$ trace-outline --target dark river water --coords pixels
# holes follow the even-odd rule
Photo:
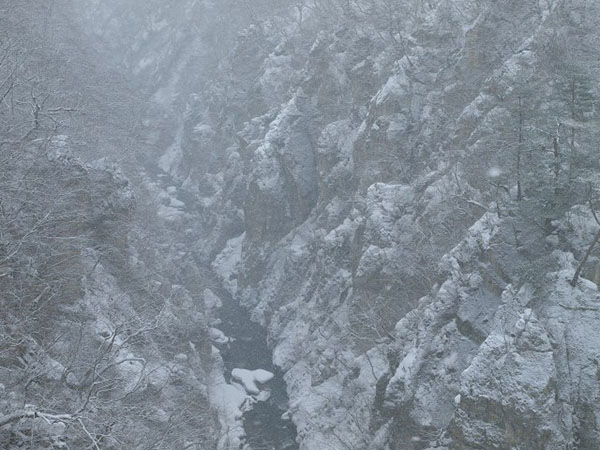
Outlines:
[[[265,385],[271,390],[271,397],[267,401],[255,403],[252,410],[244,414],[244,426],[247,438],[247,443],[255,450],[296,450],[299,446],[295,443],[296,431],[294,424],[288,420],[284,420],[280,417],[288,409],[288,399],[286,391],[286,386],[281,373],[272,365],[272,355],[267,343],[266,330],[258,324],[251,321],[248,316],[248,312],[224,289],[220,289],[215,292],[221,298],[223,305],[218,316],[222,322],[218,328],[235,341],[225,345],[221,345],[220,349],[225,365],[226,372],[225,377],[227,381],[231,381],[231,371],[235,368],[250,369],[265,369],[275,374],[274,378]]]

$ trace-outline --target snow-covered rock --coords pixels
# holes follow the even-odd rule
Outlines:
[[[261,391],[261,386],[271,380],[274,376],[274,374],[263,369],[250,370],[236,368],[231,371],[232,380],[233,379],[241,383],[247,393],[251,395],[259,395]]]

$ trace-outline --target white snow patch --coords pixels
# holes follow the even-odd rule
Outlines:
[[[488,176],[492,178],[496,178],[502,175],[502,172],[500,168],[496,167],[492,167],[488,169]]]
[[[178,209],[168,206],[163,205],[159,205],[157,212],[158,216],[166,220],[171,222],[176,221],[184,216],[184,213]]]
[[[232,378],[241,383],[247,393],[252,395],[256,395],[260,394],[261,390],[257,384],[264,384],[271,380],[274,376],[272,373],[263,369],[251,370],[237,368],[232,370]]]
[[[232,295],[236,293],[237,289],[237,281],[234,277],[241,259],[242,249],[242,244],[245,237],[245,232],[243,234],[235,238],[228,240],[224,248],[219,255],[217,255],[211,266],[215,271],[216,274],[221,278],[223,285]]]
[[[185,203],[173,197],[171,197],[170,200],[170,206],[176,208],[183,208],[185,207]]]
[[[216,328],[210,328],[209,331],[210,340],[217,344],[227,344],[230,340],[222,331]]]
[[[220,298],[211,290],[207,288],[203,292],[203,298],[204,304],[206,309],[217,309],[222,307],[222,302]]]
[[[144,57],[138,62],[137,66],[134,70],[134,74],[138,74],[145,69],[151,64],[154,62],[153,58],[149,57]]]
[[[181,145],[182,145],[184,132],[184,126],[182,122],[178,129],[173,143],[161,157],[158,163],[159,168],[165,172],[175,176],[176,175],[176,171],[180,164],[183,157]]]
[[[394,95],[400,97],[404,93],[404,89],[401,82],[403,77],[399,75],[392,75],[388,80],[384,86],[377,94],[375,98],[376,105],[381,105],[390,95]]]
[[[219,440],[218,447],[219,450],[226,450],[232,448],[241,448],[242,440],[245,435],[242,418],[243,413],[254,400],[247,395],[242,387],[236,384],[228,384],[223,377],[223,372],[224,368],[222,359],[218,350],[214,346],[212,350],[213,358],[216,363],[212,367],[208,392],[210,402],[217,411],[218,417],[223,433]]]

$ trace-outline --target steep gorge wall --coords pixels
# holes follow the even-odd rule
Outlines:
[[[407,41],[406,55],[398,57],[374,35],[350,32],[341,25],[333,32],[322,32],[304,56],[299,45],[279,44],[255,77],[262,80],[272,60],[294,50],[305,60],[301,76],[277,110],[250,121],[232,141],[229,161],[245,163],[245,173],[225,171],[222,186],[246,183],[245,197],[224,198],[243,215],[245,231],[237,277],[238,294],[255,319],[269,326],[276,363],[285,370],[292,402],[291,415],[298,426],[302,448],[563,448],[567,446],[594,448],[594,430],[588,404],[579,406],[566,399],[554,400],[566,386],[580,383],[555,367],[553,360],[574,342],[551,331],[552,300],[543,306],[536,301],[554,291],[591,300],[588,294],[564,291],[565,265],[551,253],[558,248],[579,252],[583,247],[549,245],[527,212],[528,220],[494,220],[484,214],[490,201],[499,198],[487,173],[514,171],[514,146],[498,147],[493,138],[506,139],[506,122],[516,117],[505,100],[519,90],[525,73],[532,71],[543,79],[550,38],[546,27],[559,29],[561,5],[518,1],[500,5],[463,3],[456,9],[443,4],[420,17]],[[530,277],[535,280],[531,299],[519,290]],[[515,228],[518,251],[507,252]],[[498,372],[479,370],[497,359]],[[492,382],[498,389],[491,398],[483,391]],[[540,279],[559,274],[549,289]],[[506,208],[520,216],[509,199],[502,195]],[[554,87],[542,91],[551,105]],[[487,249],[489,234],[502,236]],[[546,259],[538,274],[530,266]],[[554,118],[536,117],[538,125]],[[584,414],[586,425],[576,425]]]

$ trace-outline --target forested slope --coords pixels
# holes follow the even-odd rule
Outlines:
[[[207,379],[213,364],[201,288],[206,277],[180,261],[157,217],[155,201],[127,179],[122,169],[106,160],[119,161],[130,174],[135,153],[143,153],[143,143],[131,139],[132,127],[138,119],[127,115],[139,102],[130,101],[131,86],[111,66],[95,67],[95,53],[85,45],[84,34],[53,4],[4,2],[0,9],[0,98],[3,104],[0,113],[0,306],[0,448],[212,448],[218,437],[217,421],[207,399]]]

